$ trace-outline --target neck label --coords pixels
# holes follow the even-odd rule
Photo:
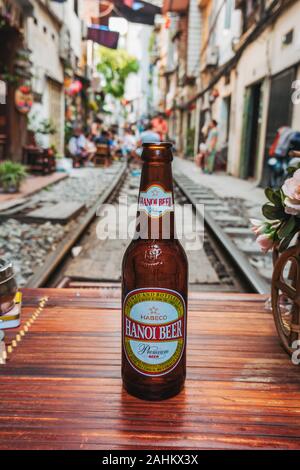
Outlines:
[[[139,197],[138,210],[146,212],[149,216],[154,218],[163,216],[167,212],[174,211],[172,192],[165,191],[163,187],[157,184],[149,186],[146,191],[141,191]]]

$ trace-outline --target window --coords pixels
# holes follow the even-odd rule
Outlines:
[[[247,31],[254,24],[260,19],[264,11],[264,0],[247,0],[241,4],[241,8],[243,17],[243,32]]]
[[[47,31],[47,27],[45,25],[43,28],[43,31],[46,35]]]
[[[74,11],[78,17],[78,0],[74,0]]]
[[[232,0],[227,0],[226,2],[225,11],[224,28],[225,29],[227,30],[231,28],[231,24],[232,6]]]
[[[293,42],[294,34],[294,29],[292,29],[282,37],[282,44],[285,46],[289,45]]]

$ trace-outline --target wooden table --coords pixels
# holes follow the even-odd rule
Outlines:
[[[128,395],[123,391],[120,376],[120,315],[119,298],[100,298],[98,291],[54,290],[24,290],[23,326],[36,311],[36,318],[25,334],[8,355],[7,364],[0,366],[0,449],[191,449],[300,448],[300,371],[279,346],[270,312],[264,309],[265,297],[257,295],[208,294],[195,294],[190,297],[188,328],[188,377],[184,391],[178,396],[163,402],[144,402]],[[11,330],[7,334],[6,343],[11,345],[17,332]],[[45,297],[40,306],[37,311],[39,299]]]

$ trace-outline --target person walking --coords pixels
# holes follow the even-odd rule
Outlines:
[[[216,120],[212,119],[209,125],[208,137],[207,138],[206,143],[207,149],[207,153],[204,172],[210,174],[212,174],[214,170],[216,153],[217,153],[218,134],[218,130],[217,128],[218,124]]]
[[[160,114],[153,119],[152,118],[151,124],[152,122],[153,129],[159,136],[160,137],[160,141],[165,141],[167,137],[168,131],[168,124],[164,117],[162,113],[160,113]]]
[[[139,144],[140,146],[145,143],[159,143],[161,139],[160,140],[160,135],[154,130],[153,125],[151,122],[146,125],[144,130],[140,135],[140,139]]]
[[[95,118],[91,126],[91,139],[95,141],[101,134],[103,122],[102,119],[98,118]]]

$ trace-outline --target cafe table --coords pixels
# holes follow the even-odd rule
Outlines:
[[[181,449],[300,449],[300,370],[280,346],[274,326],[271,312],[265,307],[266,297],[254,294],[192,293],[189,297],[187,355],[187,378],[184,390],[177,396],[161,402],[147,402],[128,395],[123,389],[120,374],[121,342],[120,292],[113,296],[103,295],[96,289],[23,289],[22,323],[19,328],[6,331],[6,359],[0,366],[0,449],[145,449],[150,450]]]

